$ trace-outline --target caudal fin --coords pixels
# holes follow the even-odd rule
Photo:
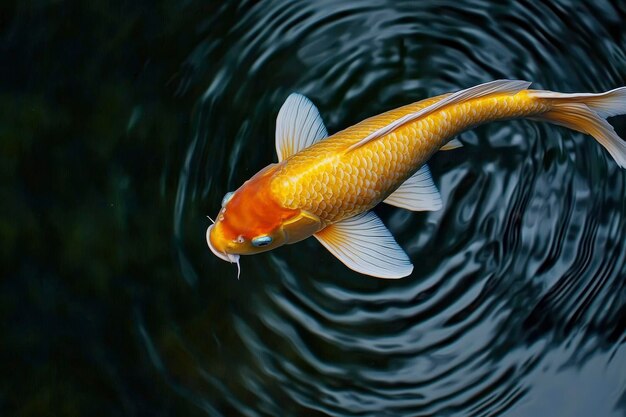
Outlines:
[[[533,118],[543,120],[591,135],[607,150],[620,167],[626,168],[626,142],[617,135],[614,129],[605,119],[612,116],[626,114],[626,86],[603,93],[597,94],[568,94],[545,91],[531,91],[530,93],[533,97],[552,100],[554,104],[553,109]]]

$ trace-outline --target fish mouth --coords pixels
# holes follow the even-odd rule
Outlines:
[[[210,225],[207,230],[206,234],[206,238],[208,246],[214,255],[215,255],[221,259],[231,263],[238,263],[240,255],[233,254],[229,254],[225,252],[221,252],[216,249],[211,243],[210,234],[212,229],[215,225]]]

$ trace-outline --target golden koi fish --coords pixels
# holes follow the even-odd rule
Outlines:
[[[453,137],[468,128],[491,121],[523,117],[552,122],[593,136],[609,153],[620,167],[626,167],[626,146],[605,118],[626,112],[626,86],[600,94],[566,94],[528,89],[529,81],[498,80],[453,93],[423,100],[367,119],[329,137],[316,107],[304,95],[290,94],[278,114],[276,128],[276,146],[279,162],[265,167],[234,192],[227,193],[215,223],[208,228],[206,236],[209,249],[222,259],[239,264],[239,257],[269,250],[313,236],[345,265],[357,272],[383,278],[401,278],[411,274],[413,267],[410,259],[378,217],[370,210],[381,202],[415,211],[441,209],[442,200],[425,163],[435,152],[460,147],[461,143]]]

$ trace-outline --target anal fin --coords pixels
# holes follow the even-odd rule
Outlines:
[[[457,139],[455,138],[451,140],[439,149],[442,151],[446,151],[456,149],[463,146],[463,144]]]

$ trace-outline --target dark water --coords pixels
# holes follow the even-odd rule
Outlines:
[[[626,414],[626,175],[590,137],[553,126],[525,121],[494,123],[463,134],[464,149],[435,155],[430,165],[445,202],[442,212],[414,213],[386,206],[376,209],[415,263],[414,275],[399,281],[378,280],[350,272],[313,240],[242,260],[242,277],[237,281],[234,267],[214,257],[206,247],[204,233],[223,196],[275,159],[273,128],[278,109],[290,91],[308,95],[318,106],[331,133],[364,118],[422,98],[499,78],[530,79],[535,87],[567,92],[596,92],[626,85],[626,5],[622,2],[450,1],[387,1],[343,2],[325,0],[237,2],[163,1],[148,5],[99,1],[15,3],[0,7],[0,208],[0,248],[5,275],[0,283],[0,410],[2,415],[420,416],[622,416]],[[620,135],[626,137],[624,117],[610,120]]]

